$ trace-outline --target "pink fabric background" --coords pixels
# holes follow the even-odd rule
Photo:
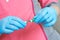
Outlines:
[[[57,0],[39,0],[40,3],[42,8],[52,3],[52,2],[57,3],[59,1]]]

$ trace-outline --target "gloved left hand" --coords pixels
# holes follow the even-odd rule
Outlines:
[[[25,21],[24,21],[20,18],[13,16],[8,16],[6,17],[1,20],[0,21],[0,34],[5,34],[3,33],[8,34],[9,34],[15,31],[16,30],[18,30],[25,27],[26,25]]]
[[[41,9],[33,19],[35,23],[41,23],[43,26],[48,27],[54,25],[57,19],[57,13],[55,9],[51,7],[48,7]]]

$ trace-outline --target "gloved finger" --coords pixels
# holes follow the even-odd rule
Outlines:
[[[24,28],[26,26],[16,21],[11,20],[10,25],[12,25],[19,28]]]
[[[45,16],[44,15],[40,21],[39,19],[39,23],[44,22],[48,22],[46,20],[51,16],[47,13]]]
[[[13,30],[4,29],[4,33],[9,34],[13,32]]]
[[[48,7],[47,7],[45,8],[44,8],[39,11],[38,12],[36,16],[33,18],[37,18],[40,14],[41,16],[42,12],[44,13],[45,11],[45,14],[48,10]]]
[[[3,34],[3,30],[0,29],[0,34]]]
[[[40,19],[41,20],[43,16],[44,16],[48,13],[47,12],[45,9],[44,11],[40,13],[40,15],[33,21],[37,23],[37,21],[38,23]]]
[[[11,25],[10,24],[7,28],[6,26],[6,29],[13,30],[18,30],[19,28],[15,26]]]
[[[56,20],[52,20],[52,21],[43,25],[46,27],[47,27],[51,26],[55,24]]]
[[[45,23],[47,23],[51,22],[52,19],[53,21],[53,17],[51,15],[48,19],[47,18]]]
[[[42,9],[40,10],[39,10],[35,17],[32,19],[36,19],[43,11],[43,9]]]
[[[23,20],[18,18],[19,17],[12,17],[13,19],[11,20],[14,20],[18,22],[22,25],[25,26],[26,24]]]

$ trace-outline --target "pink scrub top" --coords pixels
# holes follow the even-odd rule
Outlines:
[[[0,9],[1,11],[0,11],[1,13],[0,13],[1,15],[0,15],[0,18],[4,18],[5,16],[17,16],[17,17],[20,17],[22,19],[26,21],[26,20],[31,20],[34,17],[33,7],[32,7],[32,1],[31,0],[26,0],[24,1],[24,0],[10,0],[7,2],[7,0],[0,0],[0,7],[1,9]],[[4,16],[4,17],[3,17]]]
[[[0,0],[0,19],[1,19],[7,16],[15,16],[20,18],[24,20],[24,21],[31,20],[34,16],[34,12],[32,0],[7,0],[9,1],[5,0]],[[34,23],[28,22],[27,26],[26,27],[26,28],[15,31],[13,33],[9,34],[4,34],[0,36],[0,40],[46,40],[46,37],[44,32],[42,28],[41,29],[42,26]]]
[[[15,16],[20,18],[24,20],[24,21],[31,20],[34,16],[34,12],[32,0],[0,0],[0,19],[1,19],[7,16]],[[42,26],[34,23],[28,22],[27,26],[23,29],[18,30],[13,32],[14,33],[8,34],[4,34],[0,36],[0,40],[47,40],[47,39],[43,30]]]

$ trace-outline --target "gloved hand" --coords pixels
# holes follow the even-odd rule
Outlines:
[[[33,22],[40,23],[44,26],[47,27],[54,25],[57,19],[57,13],[55,9],[51,7],[48,7],[41,9],[33,19],[35,21]]]
[[[6,17],[1,20],[0,21],[0,34],[5,34],[3,33],[9,34],[13,32],[15,31],[13,30],[18,30],[25,27],[26,25],[26,24],[23,20],[13,16],[9,16],[7,17]]]

